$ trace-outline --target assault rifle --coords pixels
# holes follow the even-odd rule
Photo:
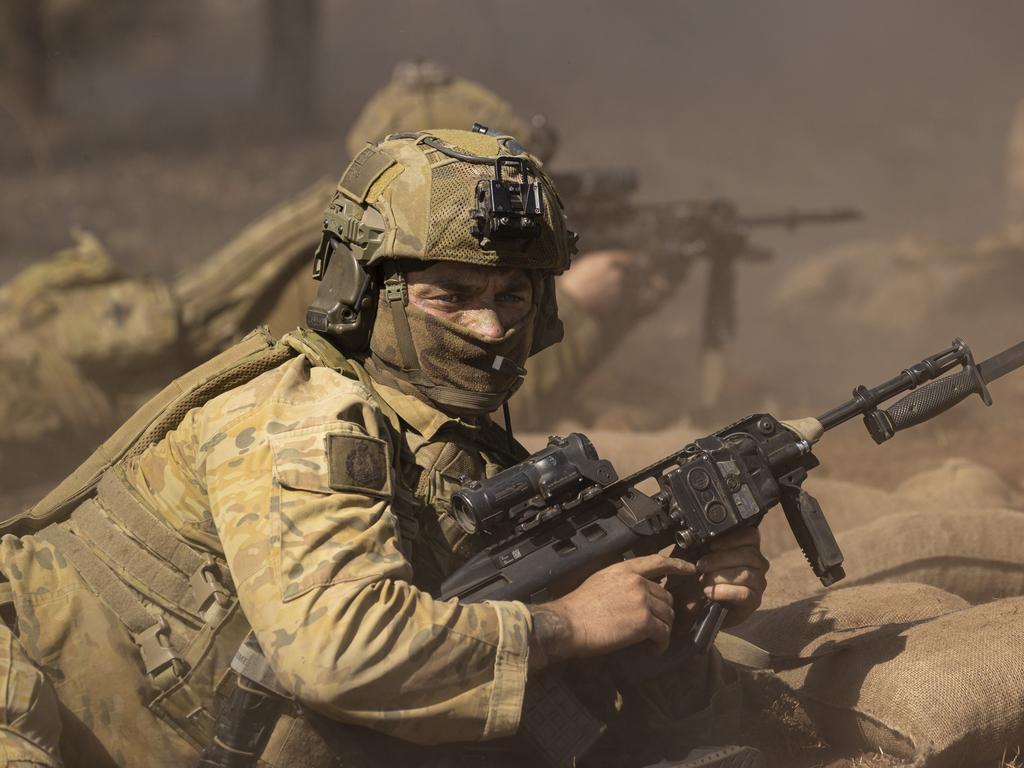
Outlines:
[[[783,422],[768,414],[754,414],[690,444],[621,480],[610,463],[600,458],[590,441],[579,433],[550,438],[547,448],[486,480],[468,482],[452,497],[452,514],[466,532],[489,534],[495,542],[463,565],[441,584],[439,598],[468,601],[515,600],[538,603],[566,594],[598,570],[624,558],[654,553],[673,546],[673,555],[693,560],[716,538],[759,523],[772,508],[780,504],[797,542],[822,585],[829,586],[844,577],[843,555],[817,500],[801,487],[809,472],[820,464],[811,448],[827,431],[859,415],[876,443],[886,442],[898,432],[932,418],[975,392],[988,405],[992,404],[986,384],[1024,364],[1024,341],[976,366],[969,346],[959,337],[948,347],[873,388],[855,387],[852,399],[814,418]],[[520,730],[549,766],[571,766],[596,743],[604,728],[557,677],[544,674],[530,681]],[[625,686],[668,672],[675,663],[711,648],[728,610],[722,604],[709,601],[689,636],[677,632],[664,659],[638,654],[614,664]],[[638,486],[654,480],[659,491],[648,495]],[[886,408],[881,405],[908,390],[915,390]]]
[[[705,408],[716,404],[722,383],[722,372],[717,369],[717,356],[737,330],[736,263],[741,262],[766,262],[773,258],[772,250],[750,241],[753,229],[777,228],[793,232],[803,225],[845,223],[861,220],[864,214],[850,207],[815,210],[792,209],[763,215],[742,215],[732,201],[723,197],[681,202],[638,202],[633,198],[639,186],[636,174],[628,169],[611,168],[556,174],[552,177],[564,200],[572,227],[579,232],[586,245],[640,250],[650,255],[660,273],[674,284],[684,282],[696,261],[706,260],[709,265],[701,331]]]
[[[880,445],[900,431],[933,418],[975,392],[988,405],[992,404],[986,384],[1024,364],[1024,341],[978,365],[965,341],[958,338],[946,349],[919,362],[874,388],[855,387],[852,399],[816,417],[783,422],[768,414],[754,414],[690,444],[621,480],[609,462],[599,458],[591,442],[581,434],[550,438],[547,448],[486,480],[469,482],[452,497],[452,514],[465,531],[488,533],[496,542],[466,563],[441,585],[441,599],[545,601],[569,592],[591,574],[627,556],[654,553],[674,544],[674,555],[693,557],[717,538],[742,528],[757,526],[771,509],[780,503],[795,537],[815,574],[826,587],[844,577],[843,556],[818,502],[801,485],[818,463],[811,447],[828,431],[860,414],[872,438]],[[727,611],[721,604],[709,603],[690,640],[696,652],[705,652],[713,642]],[[637,487],[653,479],[660,490],[648,495]],[[882,404],[909,390],[915,390],[885,409]]]

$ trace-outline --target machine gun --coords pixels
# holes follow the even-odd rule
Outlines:
[[[634,199],[638,186],[637,176],[632,170],[611,168],[556,174],[552,178],[564,199],[572,227],[582,233],[583,242],[605,247],[638,249],[650,255],[660,272],[673,284],[684,281],[695,261],[706,260],[709,266],[701,329],[704,407],[717,404],[724,377],[719,355],[727,342],[735,336],[737,319],[737,262],[766,262],[774,256],[770,249],[750,241],[753,229],[776,228],[793,231],[804,225],[846,223],[860,220],[864,216],[859,210],[849,207],[806,211],[795,209],[763,215],[742,215],[731,200],[719,198],[681,202],[641,203]]]
[[[567,593],[596,571],[628,556],[654,553],[674,544],[674,555],[691,557],[702,552],[714,539],[742,528],[757,526],[771,509],[780,503],[795,537],[815,574],[826,587],[844,577],[843,556],[818,502],[801,487],[809,472],[820,464],[811,449],[824,433],[860,414],[872,438],[880,445],[901,430],[931,419],[975,392],[990,406],[987,383],[1024,364],[1024,341],[978,365],[965,341],[958,338],[946,349],[919,362],[874,388],[855,387],[852,399],[816,417],[783,422],[767,414],[754,414],[694,442],[621,480],[609,462],[600,459],[590,441],[581,434],[550,438],[547,448],[486,480],[469,482],[451,498],[453,516],[466,531],[488,533],[496,542],[467,562],[441,585],[441,599],[544,601]],[[728,609],[710,602],[690,639],[692,651],[705,652],[712,644]],[[637,487],[653,479],[660,491],[649,495]],[[886,409],[880,405],[909,390],[915,390]]]

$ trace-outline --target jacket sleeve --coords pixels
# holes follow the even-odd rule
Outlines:
[[[209,447],[202,462],[202,481],[243,609],[281,684],[307,705],[334,719],[372,728],[409,741],[431,743],[499,738],[517,731],[525,687],[531,622],[529,611],[520,603],[463,604],[435,600],[414,586],[412,568],[399,549],[397,522],[391,508],[394,478],[389,437],[369,399],[349,386],[298,402],[275,397],[229,420],[212,419],[197,442]]]

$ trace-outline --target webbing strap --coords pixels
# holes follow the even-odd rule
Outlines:
[[[57,548],[72,564],[89,587],[115,614],[133,635],[140,634],[158,623],[158,619],[147,611],[141,602],[126,585],[75,536],[62,524],[49,526],[41,531],[36,536]]]
[[[186,611],[195,619],[202,620],[198,615],[198,608],[191,599],[189,579],[168,567],[132,540],[106,517],[94,500],[87,500],[74,511],[71,518],[77,534],[87,541],[95,552],[115,571],[121,571],[126,577],[146,586],[147,590],[166,603]]]
[[[419,363],[405,307],[408,301],[408,288],[403,274],[396,269],[385,279],[384,288],[385,297],[389,304],[396,337],[404,368],[407,373],[418,373],[420,369]]]
[[[367,390],[390,424],[399,434],[402,430],[400,417],[379,395],[370,376],[360,364],[344,357],[342,353],[326,339],[313,331],[301,327],[284,336],[280,341],[308,358],[313,364],[330,368],[348,377],[357,379]]]
[[[0,574],[0,610],[6,605],[12,604],[14,601],[14,596],[12,587],[9,581]]]
[[[400,436],[403,430],[402,424],[402,420],[397,413],[380,395],[377,391],[373,381],[369,374],[362,365],[354,361],[349,361],[349,368],[355,375],[357,379],[370,393],[372,398],[396,433],[396,437]]]
[[[167,524],[159,519],[131,494],[123,479],[120,467],[108,471],[100,481],[98,487],[99,502],[146,547],[163,560],[172,565],[185,575],[190,576],[204,565],[204,559],[187,544],[175,536]]]
[[[509,398],[509,393],[473,392],[452,387],[442,386],[424,380],[415,382],[425,389],[427,396],[435,402],[457,408],[492,411],[502,405]]]
[[[715,641],[715,648],[719,651],[723,658],[732,663],[752,669],[772,669],[774,665],[772,655],[767,651],[737,636],[724,632],[720,632]]]
[[[54,546],[69,560],[88,587],[115,615],[128,629],[139,649],[146,672],[158,687],[165,689],[178,682],[178,670],[182,667],[181,650],[175,638],[170,637],[169,628],[163,616],[153,616],[126,585],[122,583],[108,567],[62,524],[48,526],[37,534],[38,538]]]

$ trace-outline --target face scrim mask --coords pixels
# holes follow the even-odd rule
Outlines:
[[[536,304],[532,306],[525,318],[497,339],[483,336],[463,326],[434,316],[412,305],[405,306],[401,300],[390,302],[385,291],[381,295],[370,344],[374,363],[396,378],[409,384],[429,400],[450,411],[468,414],[488,413],[500,407],[521,384],[525,371],[523,367],[532,347]]]

